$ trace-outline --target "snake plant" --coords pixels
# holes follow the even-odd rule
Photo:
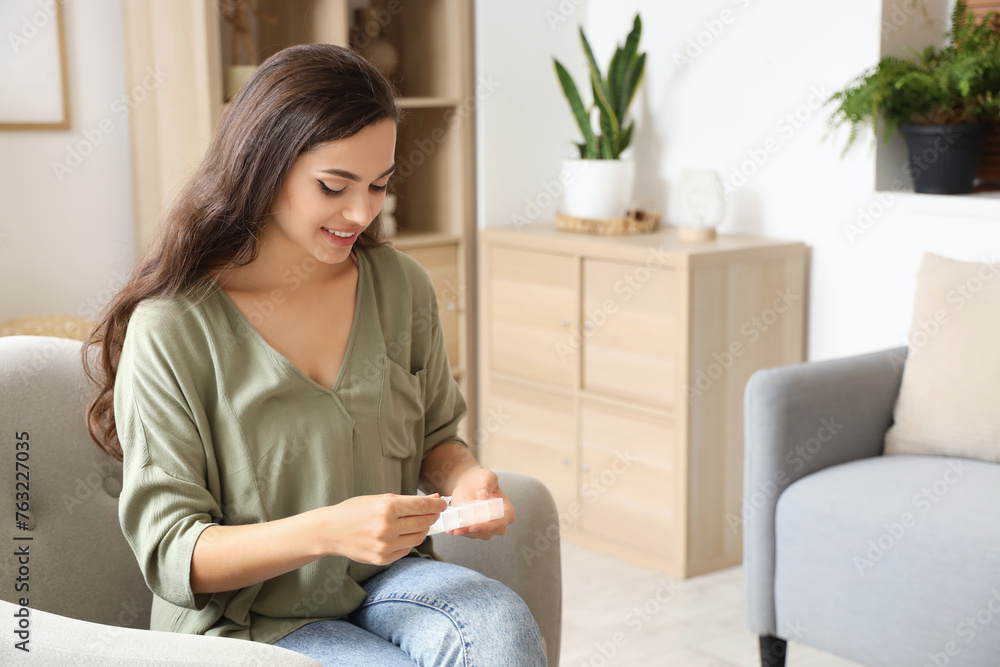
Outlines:
[[[608,67],[607,75],[602,74],[582,27],[580,31],[582,46],[588,61],[590,82],[594,103],[588,107],[584,105],[577,87],[567,70],[557,59],[553,59],[557,76],[583,136],[583,143],[574,143],[578,147],[581,159],[617,159],[631,142],[634,125],[634,121],[625,124],[625,116],[642,79],[646,54],[638,52],[642,21],[637,13],[631,31],[627,36],[624,46],[618,44]],[[591,113],[595,105],[599,112],[599,131],[595,132],[591,122]]]

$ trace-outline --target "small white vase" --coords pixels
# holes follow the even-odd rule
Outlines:
[[[573,217],[603,219],[624,217],[630,206],[634,181],[635,165],[632,160],[610,159],[576,159],[563,161],[561,179],[564,185],[563,197],[560,212]]]

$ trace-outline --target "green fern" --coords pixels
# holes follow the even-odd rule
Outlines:
[[[901,123],[930,124],[992,123],[1000,119],[1000,17],[992,11],[980,19],[968,8],[964,0],[958,0],[952,14],[945,48],[928,46],[919,52],[911,50],[912,59],[885,57],[854,79],[844,89],[833,94],[825,103],[838,105],[829,120],[829,132],[844,125],[851,127],[844,153],[856,140],[862,127],[870,124],[886,143]]]

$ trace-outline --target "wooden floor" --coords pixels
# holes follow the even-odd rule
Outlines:
[[[757,640],[744,626],[742,607],[742,569],[738,567],[682,581],[673,579],[662,573],[613,557],[564,540],[561,545],[563,569],[563,625],[561,667],[652,667],[669,666],[690,667],[752,667],[760,664],[756,650]],[[856,663],[799,644],[789,643],[788,667],[859,667]]]

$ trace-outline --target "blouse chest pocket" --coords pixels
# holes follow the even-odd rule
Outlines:
[[[425,412],[423,396],[426,379],[426,368],[413,374],[386,356],[384,362],[382,385],[378,414],[379,431],[383,456],[397,458],[409,458],[417,452],[418,442],[422,448]]]

